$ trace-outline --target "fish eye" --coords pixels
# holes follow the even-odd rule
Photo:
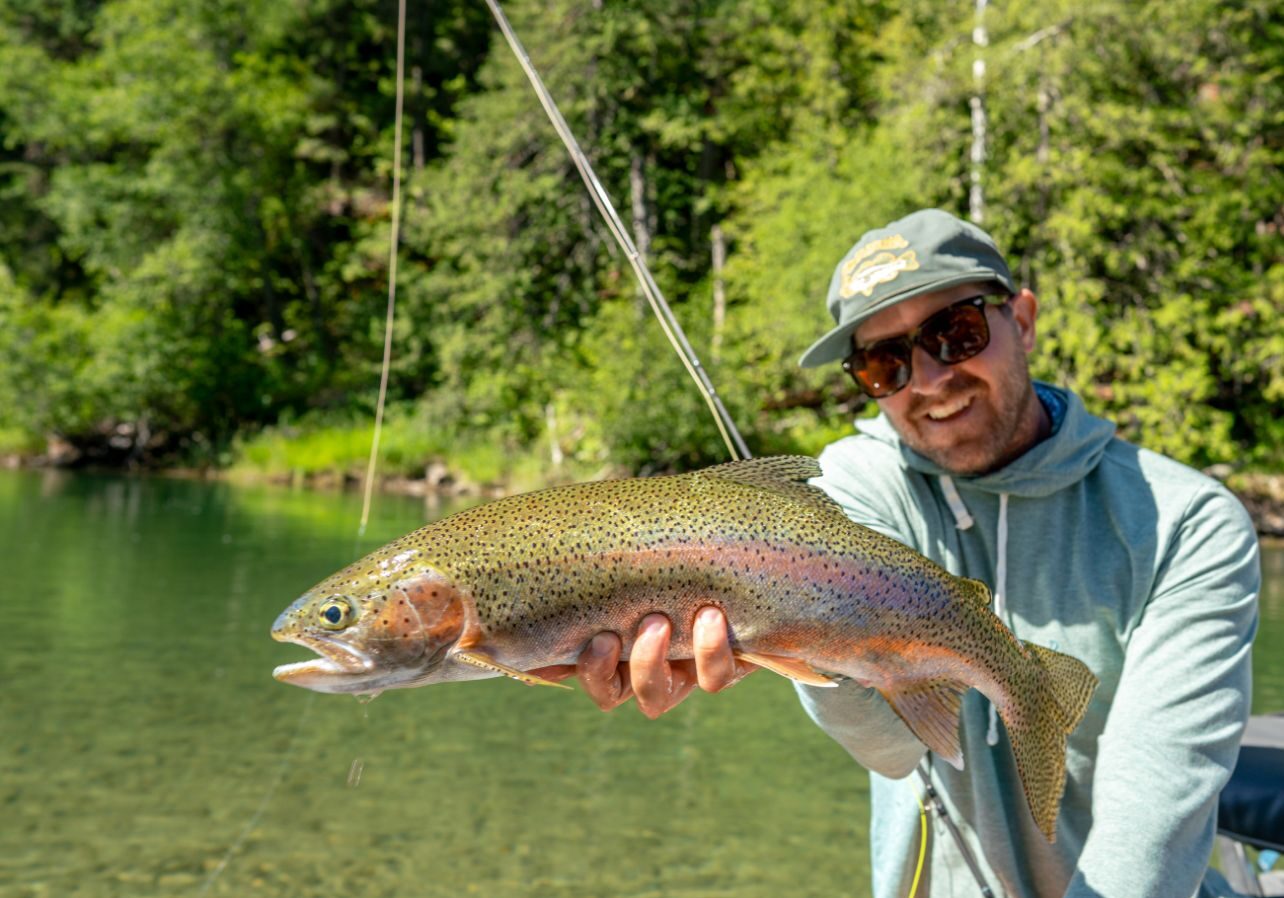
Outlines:
[[[321,626],[327,629],[338,630],[346,627],[353,622],[356,616],[356,611],[351,601],[343,596],[331,596],[321,603],[318,609],[318,621]]]

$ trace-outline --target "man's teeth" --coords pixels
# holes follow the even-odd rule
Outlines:
[[[933,409],[927,413],[928,417],[934,420],[941,420],[956,414],[966,408],[970,403],[970,398],[963,398]]]

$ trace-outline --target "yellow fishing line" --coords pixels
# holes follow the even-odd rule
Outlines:
[[[927,810],[922,798],[915,792],[919,807],[921,831],[919,852],[916,867],[909,892],[907,898],[915,898],[921,875],[923,870],[928,837]]]

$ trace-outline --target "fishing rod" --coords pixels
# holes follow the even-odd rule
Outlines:
[[[521,66],[558,135],[566,147],[592,199],[616,241],[624,252],[662,329],[707,403],[733,460],[752,457],[739,432],[625,227],[609,197],[512,27],[497,0],[485,0],[508,44]],[[925,789],[925,795],[938,818],[944,822],[985,898],[993,898],[993,892],[986,883],[958,828],[932,784],[929,775],[920,764],[917,769]],[[927,834],[925,818],[921,849],[926,843]],[[921,850],[919,862],[921,873],[922,855]]]
[[[923,784],[924,795],[934,812],[950,832],[965,863],[981,891],[982,898],[994,898],[994,893],[985,880],[979,866],[964,841],[961,833],[932,782],[930,776],[930,759],[925,763],[921,763],[916,767],[916,771]],[[926,843],[926,826],[924,821],[923,840],[920,847],[919,870],[921,871],[923,860],[923,848]],[[920,800],[920,810],[924,806]]]
[[[733,459],[750,458],[751,454],[686,336],[650,272],[603,187],[505,15],[497,0],[485,0],[555,129],[568,151],[595,204],[616,241],[624,252],[662,329],[707,403],[729,452]]]

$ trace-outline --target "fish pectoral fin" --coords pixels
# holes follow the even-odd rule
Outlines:
[[[838,685],[837,681],[817,671],[806,661],[795,658],[764,654],[735,651],[734,656],[738,659],[744,660],[769,670],[777,674],[808,685],[824,687],[833,687]]]
[[[498,673],[529,685],[538,685],[566,689],[571,689],[567,685],[550,681],[526,672],[503,665],[494,660],[484,653],[476,651],[454,652],[450,657],[458,661],[483,669]]]
[[[939,756],[957,769],[963,769],[962,751],[958,730],[962,696],[970,687],[961,681],[944,679],[911,682],[881,691],[891,706],[918,739]]]

